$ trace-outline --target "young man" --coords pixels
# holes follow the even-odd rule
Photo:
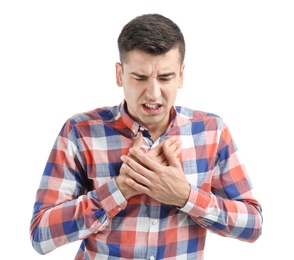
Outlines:
[[[253,243],[261,235],[262,225],[262,215],[261,206],[252,194],[251,182],[244,166],[239,160],[236,146],[226,125],[221,118],[215,115],[182,107],[174,107],[177,91],[183,86],[185,46],[185,41],[180,29],[173,21],[159,14],[148,14],[137,17],[124,26],[118,38],[120,62],[116,64],[116,84],[124,89],[124,101],[117,106],[100,108],[73,116],[63,126],[56,140],[45,168],[37,194],[31,224],[31,238],[34,249],[41,254],[45,254],[61,246],[74,241],[82,240],[75,259],[203,259],[203,254],[207,230],[226,236]]]

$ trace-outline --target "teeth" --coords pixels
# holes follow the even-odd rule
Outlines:
[[[158,107],[158,105],[152,104],[145,104],[146,107],[153,109],[157,109]]]

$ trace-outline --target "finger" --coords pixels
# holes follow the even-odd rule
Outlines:
[[[182,150],[182,146],[181,148],[182,141],[178,138],[173,137],[168,139],[164,142],[164,146],[166,146],[166,152],[171,153],[179,160],[178,157],[181,154]],[[169,163],[165,155],[165,153],[164,153],[160,156],[163,156],[163,160],[161,164],[165,166],[169,165]]]
[[[131,178],[126,178],[125,180],[126,184],[128,184],[131,188],[136,190],[137,191],[144,193],[146,193],[150,191],[150,189],[146,186],[141,183],[139,183]]]
[[[163,143],[160,143],[159,145],[154,148],[153,148],[147,152],[147,153],[149,157],[154,159],[154,160],[162,165],[168,165],[168,164],[162,149]],[[182,144],[181,140],[175,137],[169,137],[168,139],[163,142],[166,142],[166,145],[170,146],[171,152],[172,150],[176,157],[177,157],[180,155],[181,151],[181,144]]]
[[[166,158],[168,162],[168,165],[173,166],[179,166],[180,162],[179,162],[178,158],[179,154],[180,156],[181,148],[177,148],[174,152],[173,150],[170,145],[169,147],[168,144],[164,143],[163,147],[163,151]]]
[[[149,181],[150,175],[150,171],[143,166],[141,165],[131,158],[126,156],[122,156],[122,158],[121,158],[124,163],[123,162],[122,168],[126,171],[129,176],[137,182],[142,184],[142,185],[146,186],[150,185],[150,179]]]
[[[169,146],[171,146],[175,141],[176,143],[177,139],[175,136],[170,136],[172,137],[168,137],[164,142]]]
[[[141,131],[140,133],[139,131],[135,139],[132,147],[136,149],[140,149],[142,145],[143,139]]]
[[[178,138],[174,137],[172,137],[168,139],[164,142],[167,147],[168,145],[170,149],[172,153],[173,153],[177,156],[178,156],[181,150],[182,141]]]
[[[147,153],[149,157],[154,158],[156,159],[162,155],[163,155],[163,152],[162,147],[163,143],[158,144],[156,147],[155,147],[149,150]]]
[[[130,148],[129,153],[130,151],[131,156],[136,158],[135,160],[140,162],[140,164],[144,165],[144,167],[140,165],[142,167],[147,170],[148,169],[155,171],[162,165],[153,159],[155,158],[150,158],[149,156],[145,156],[147,155],[141,150]]]
[[[159,145],[161,146],[160,151],[160,153],[157,152],[155,153],[151,151],[158,147],[156,147],[152,149],[147,152],[147,156],[152,159],[156,162],[162,164],[165,160],[166,162],[166,159],[162,149],[162,143]]]
[[[135,149],[140,149],[142,146],[143,141],[143,137],[141,132],[138,132],[138,133],[135,139],[134,140],[133,146],[131,146]],[[131,156],[130,152],[129,151],[128,156]]]

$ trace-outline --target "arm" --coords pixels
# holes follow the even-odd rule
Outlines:
[[[211,192],[206,192],[192,185],[192,187],[188,202],[182,210],[190,215],[202,226],[220,235],[230,237],[249,242],[253,242],[258,239],[262,232],[262,226],[263,222],[262,209],[260,204],[253,195],[252,190],[253,190],[249,176],[243,163],[239,160],[237,148],[226,125],[222,123],[216,158],[211,183]]]
[[[56,248],[73,241],[85,238],[104,229],[114,215],[118,213],[120,208],[126,207],[126,202],[121,193],[117,192],[117,187],[115,181],[111,179],[110,181],[93,190],[93,186],[91,181],[87,176],[85,159],[81,151],[76,130],[68,121],[62,129],[58,136],[48,159],[37,193],[30,228],[32,245],[38,253],[43,254],[50,252]]]
[[[88,178],[86,169],[87,161],[80,148],[81,147],[76,129],[67,121],[57,138],[46,165],[36,197],[33,214],[30,227],[31,240],[34,248],[39,254],[45,254],[67,243],[86,238],[105,229],[112,218],[126,207],[127,203],[114,178],[94,189],[92,180]],[[147,152],[150,157],[161,164],[167,164],[163,155],[161,145]],[[139,138],[134,142],[134,146],[140,146],[141,139]],[[174,148],[175,152],[178,151],[178,144]],[[120,174],[123,175],[121,168]]]

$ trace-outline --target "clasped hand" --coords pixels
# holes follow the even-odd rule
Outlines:
[[[145,153],[141,148],[143,138],[141,133],[138,133],[132,148],[130,148],[128,155],[124,155],[120,158],[123,162],[119,175],[116,179],[117,184],[122,193],[127,200],[136,195],[144,193],[160,202],[178,207],[182,207],[186,204],[190,191],[190,186],[182,169],[181,164],[177,158],[181,152],[181,141],[175,137],[171,137],[156,147]]]

